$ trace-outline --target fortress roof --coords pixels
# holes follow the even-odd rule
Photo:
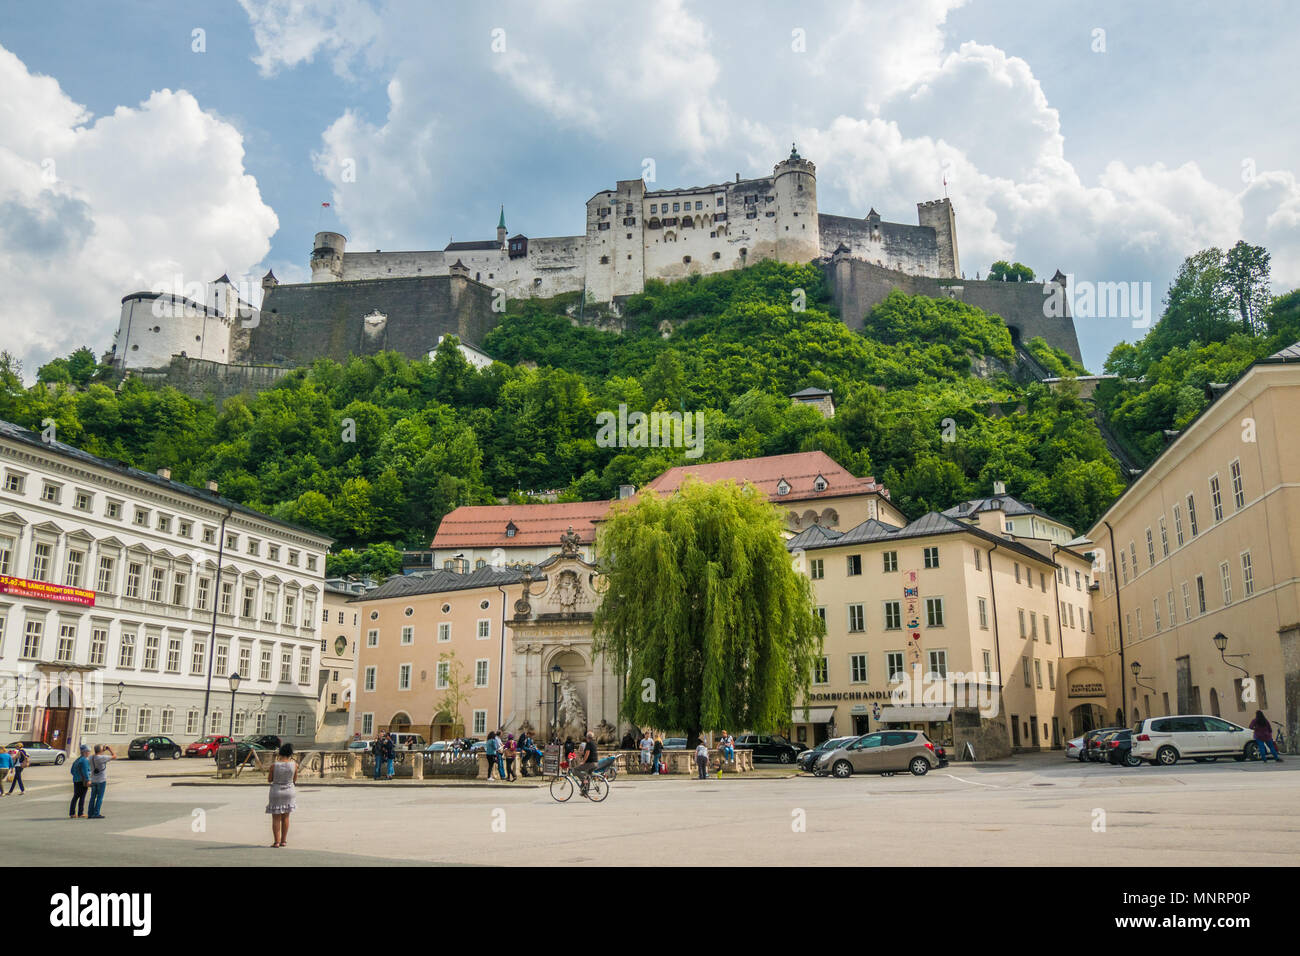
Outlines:
[[[486,251],[497,250],[501,247],[498,242],[493,240],[454,242],[444,247],[444,251]]]

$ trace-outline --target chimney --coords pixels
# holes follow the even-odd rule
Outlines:
[[[218,490],[218,483],[214,480],[208,480],[206,484],[207,490],[212,493],[216,494]]]
[[[740,183],[740,174],[738,171],[735,175],[735,179],[736,183]]]
[[[171,480],[171,470],[165,467],[157,469],[157,475],[167,480]]]
[[[993,495],[1006,495],[1006,490],[1005,483],[1001,481],[993,481]]]
[[[618,495],[620,500],[630,499],[635,493],[635,486],[631,484],[619,484]]]

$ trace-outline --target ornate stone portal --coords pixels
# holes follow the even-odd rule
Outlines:
[[[592,646],[592,619],[599,599],[596,566],[585,561],[574,545],[575,536],[571,532],[561,537],[561,550],[536,568],[536,576],[524,582],[525,590],[514,606],[515,615],[510,623],[513,634],[513,723],[527,723],[536,728],[538,740],[571,737],[577,739],[589,731],[608,734],[608,729],[621,727],[617,712],[622,686],[619,678]],[[552,685],[551,668],[559,665],[563,676],[557,688]]]

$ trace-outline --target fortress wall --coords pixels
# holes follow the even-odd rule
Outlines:
[[[867,311],[882,300],[895,288],[912,295],[955,298],[1001,317],[1012,333],[1023,342],[1038,336],[1082,363],[1076,332],[1072,317],[1052,317],[1044,314],[1044,284],[1039,282],[1019,283],[983,280],[943,279],[925,276],[915,276],[841,256],[825,267],[835,303],[844,321],[852,328],[861,328]]]
[[[409,252],[345,252],[343,258],[343,280],[357,280],[424,275],[446,275],[448,266],[442,251],[413,251]]]
[[[170,386],[196,399],[211,398],[219,405],[227,398],[242,394],[255,394],[274,385],[293,370],[288,368],[244,365],[230,365],[220,362],[175,356],[166,367],[140,370],[131,374],[154,386]]]
[[[182,298],[141,293],[126,297],[121,306],[120,322],[115,347],[118,365],[128,368],[164,368],[174,355],[181,354],[216,361],[230,361],[231,322]]]
[[[934,228],[879,221],[874,230],[866,219],[856,219],[822,213],[820,217],[820,243],[822,255],[831,256],[840,244],[847,246],[854,257],[897,271],[928,276],[939,276],[939,251]]]

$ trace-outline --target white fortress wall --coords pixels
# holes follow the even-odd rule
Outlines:
[[[343,256],[343,280],[361,280],[426,275],[446,275],[449,264],[441,250],[393,252],[345,252]]]

